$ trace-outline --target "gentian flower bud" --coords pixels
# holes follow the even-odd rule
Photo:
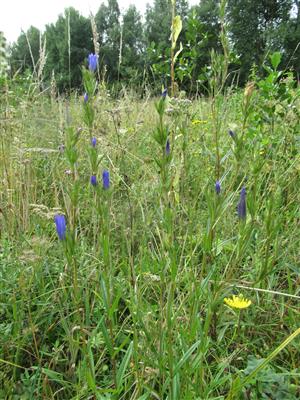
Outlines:
[[[105,170],[104,169],[102,176],[103,187],[105,190],[109,189],[110,185],[110,178],[109,171]]]
[[[167,88],[165,88],[161,94],[161,96],[164,100],[166,98],[167,94]]]
[[[91,140],[91,144],[93,148],[95,148],[97,143],[97,140],[94,136]]]
[[[86,104],[88,101],[88,95],[86,92],[84,95],[84,103]]]
[[[216,194],[219,195],[221,191],[221,186],[219,180],[217,180],[215,186]]]
[[[246,190],[244,186],[241,191],[240,198],[240,200],[237,207],[238,217],[241,219],[245,219],[246,217]]]
[[[56,230],[59,238],[61,240],[65,240],[66,238],[66,222],[65,217],[66,216],[57,214],[56,216],[55,214],[54,221],[56,226]]]
[[[170,142],[168,138],[167,140],[165,150],[166,155],[169,156],[170,154]]]
[[[94,186],[98,185],[97,184],[97,180],[96,175],[92,175],[90,179],[90,183]]]
[[[234,139],[236,135],[234,134],[236,133],[231,130],[230,131],[229,129],[228,134]]]
[[[98,55],[91,53],[90,55],[89,53],[88,60],[88,66],[90,71],[95,72],[97,68],[98,60]]]

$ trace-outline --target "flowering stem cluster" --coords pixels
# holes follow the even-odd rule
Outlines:
[[[170,375],[170,383],[171,398],[173,398],[173,372],[174,364],[173,341],[173,314],[172,314],[174,299],[176,279],[178,266],[176,256],[176,247],[174,241],[174,217],[171,197],[169,195],[171,188],[171,172],[170,168],[172,159],[172,151],[168,127],[164,122],[164,117],[167,99],[167,93],[163,92],[162,96],[156,104],[156,108],[159,119],[158,124],[154,133],[154,139],[160,147],[160,156],[155,160],[159,168],[161,186],[160,207],[162,219],[161,240],[162,249],[161,268],[161,274],[160,279],[161,283],[160,306],[160,353],[163,360],[164,327],[166,326],[168,331],[167,335],[168,339],[167,347],[168,363],[167,367],[161,360],[160,365],[160,372],[163,377],[166,367],[169,371]],[[164,297],[167,291],[167,298]],[[167,280],[168,276],[171,279]]]
[[[95,185],[95,192],[96,210],[99,218],[101,230],[100,231],[100,252],[99,257],[103,265],[103,270],[98,270],[98,279],[101,289],[102,299],[106,314],[106,326],[102,325],[105,330],[107,325],[108,329],[108,334],[110,338],[110,344],[108,345],[108,349],[112,365],[113,378],[115,387],[117,387],[116,351],[114,350],[115,346],[115,327],[116,325],[114,303],[114,278],[115,272],[113,266],[113,262],[111,253],[110,238],[110,210],[111,206],[110,177],[108,170],[104,170],[102,174],[102,187]]]
[[[79,307],[80,295],[78,285],[78,275],[76,257],[75,252],[76,254],[77,227],[78,211],[79,193],[80,187],[77,168],[79,154],[78,153],[77,146],[80,135],[80,131],[71,126],[66,127],[65,149],[65,153],[67,161],[69,165],[70,175],[71,179],[67,188],[67,194],[65,202],[65,205],[68,217],[68,228],[67,232],[62,239],[64,250],[70,271],[72,271],[72,285],[74,289],[74,297],[77,308]],[[65,220],[63,223],[66,224]]]
[[[84,112],[83,119],[89,131],[90,139],[92,139],[92,135],[94,123],[95,116],[94,103],[94,98],[97,87],[97,80],[95,75],[96,69],[97,71],[98,55],[90,54],[88,58],[88,69],[84,67],[82,68],[83,84],[85,92],[83,99]]]
[[[95,111],[94,108],[94,98],[97,82],[95,76],[95,72],[97,68],[97,56],[90,54],[88,60],[89,64],[88,69],[83,67],[83,82],[86,92],[83,98],[83,119],[88,130],[90,138],[90,144],[88,149],[88,153],[91,169],[90,184],[93,188],[94,196],[95,212],[97,213],[101,229],[100,234],[94,235],[100,238],[98,242],[94,241],[95,247],[99,248],[99,266],[97,278],[102,296],[101,298],[106,314],[106,323],[103,322],[102,327],[105,335],[108,339],[107,347],[109,351],[113,368],[113,373],[115,385],[117,387],[117,374],[116,367],[114,338],[115,320],[113,309],[114,298],[113,289],[113,284],[114,272],[112,268],[110,245],[110,176],[109,171],[105,170],[102,173],[102,185],[98,185],[97,176],[99,165],[97,146],[97,138],[93,136]],[[77,164],[79,156],[76,145],[79,139],[79,132],[75,132],[74,127],[67,127],[66,132],[66,138],[65,153],[73,179],[70,186],[67,191],[68,195],[66,202],[66,206],[68,218],[68,226],[65,215],[60,214],[55,216],[55,223],[58,236],[63,245],[64,252],[69,267],[72,272],[72,281],[70,287],[72,287],[76,308],[80,310],[80,303],[81,295],[78,283],[78,275],[76,257],[76,247],[77,233],[76,231],[78,214],[79,188],[79,182],[77,168]],[[78,346],[73,352],[73,359],[76,359],[79,348]],[[78,317],[75,322],[80,324],[80,330],[82,328],[83,321]],[[103,264],[103,270],[99,267]],[[86,350],[84,345],[83,352]]]
[[[95,75],[98,63],[98,55],[90,54],[88,58],[88,69],[83,68],[82,72],[83,78],[83,84],[86,92],[84,96],[83,106],[84,114],[84,121],[88,129],[90,138],[90,146],[88,151],[91,169],[90,183],[93,188],[94,196],[95,209],[98,216],[100,228],[100,235],[96,233],[95,237],[99,237],[100,252],[99,257],[104,270],[98,269],[97,279],[100,285],[103,303],[106,313],[106,324],[102,325],[104,330],[108,329],[108,334],[111,343],[107,346],[109,351],[113,370],[114,383],[117,387],[117,379],[116,362],[115,358],[116,354],[114,350],[115,336],[114,332],[115,326],[115,318],[113,310],[114,293],[113,286],[114,271],[111,257],[110,240],[110,175],[108,170],[102,171],[102,186],[98,185],[97,174],[99,167],[99,163],[97,147],[97,140],[94,134],[94,126],[95,110],[94,101],[97,82]],[[95,247],[99,246],[94,238]]]

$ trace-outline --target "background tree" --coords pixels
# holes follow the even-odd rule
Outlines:
[[[162,85],[166,85],[170,77],[170,30],[172,17],[171,8],[171,4],[169,0],[154,0],[153,6],[147,5],[145,17],[145,38],[147,45],[146,65],[151,81],[154,79],[159,87]]]
[[[82,16],[73,8],[69,8],[65,10],[64,15],[60,15],[56,23],[46,26],[47,50],[47,60],[45,70],[47,78],[51,80],[52,70],[54,72],[58,87],[61,91],[70,87],[78,87],[81,83],[81,67],[86,60],[87,54],[93,50],[91,25],[89,19]]]
[[[23,72],[28,69],[33,72],[37,64],[39,59],[40,39],[41,33],[36,27],[32,26],[26,32],[22,32],[18,38],[16,43],[14,43],[11,49],[11,64],[13,72],[19,70]]]
[[[144,22],[141,15],[134,6],[130,6],[121,17],[118,0],[109,0],[101,4],[95,17],[100,46],[99,57],[100,70],[106,69],[106,77],[110,84],[121,82],[139,85],[148,77],[148,82],[157,88],[170,83],[170,60],[172,5],[170,0],[154,0],[152,5],[147,5]],[[296,73],[300,74],[300,0],[228,0],[226,16],[231,45],[237,61],[231,64],[231,69],[239,70],[239,81],[241,85],[245,83],[253,65],[257,65],[260,72],[265,73],[260,67],[270,52],[280,51],[282,55],[282,68],[292,68]],[[222,52],[220,40],[220,0],[201,0],[198,5],[189,8],[188,0],[176,0],[176,14],[180,15],[183,25],[177,43],[183,45],[183,49],[175,63],[175,79],[182,89],[196,92],[199,83],[204,85],[211,60],[211,51]],[[94,50],[90,20],[82,16],[73,8],[69,8],[52,24],[46,26],[45,36],[47,41],[46,54],[45,77],[49,82],[54,72],[58,87],[62,91],[68,88],[78,88],[81,84],[80,66],[85,63],[88,53]],[[11,63],[14,71],[18,70],[34,72],[34,66],[38,65],[40,48],[40,30],[31,26],[26,33],[22,33],[11,49]]]
[[[100,54],[100,68],[106,65],[107,72],[107,76],[110,82],[118,79],[119,73],[119,64],[120,42],[121,27],[120,26],[120,9],[117,0],[108,0],[108,4],[106,5],[102,3],[95,17],[95,21],[97,26],[97,30],[99,34]]]
[[[147,5],[145,19],[145,36],[148,44],[154,43],[158,45],[163,49],[170,47],[170,43],[169,36],[170,38],[171,15],[171,8],[169,0],[154,0],[153,6]]]
[[[177,0],[176,3],[176,14],[180,16],[183,22],[183,27],[189,12],[189,5],[188,0]]]
[[[289,20],[285,28],[283,43],[284,52],[283,62],[285,67],[293,69],[297,75],[298,81],[300,78],[300,0],[294,0],[292,3],[292,9]]]
[[[135,83],[141,82],[144,67],[144,63],[143,56],[144,58],[145,45],[143,35],[143,27],[141,14],[137,10],[135,6],[131,5],[125,12],[123,16],[122,31],[122,44],[120,78],[128,82]]]
[[[240,77],[241,83],[245,82],[253,64],[261,66],[268,52],[275,49],[283,50],[277,47],[282,47],[283,41],[281,36],[280,38],[281,27],[288,22],[291,9],[291,0],[228,0],[228,16],[230,24],[230,30],[235,52],[239,58],[240,62]]]

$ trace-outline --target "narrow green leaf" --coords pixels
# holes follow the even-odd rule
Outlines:
[[[196,350],[199,345],[201,341],[202,340],[199,340],[193,344],[182,357],[177,364],[174,369],[174,375],[176,375],[179,371],[185,362],[187,362],[190,357],[195,350]]]
[[[181,358],[177,364],[176,365],[173,371],[174,376],[176,376],[179,372],[181,368],[188,360],[192,354],[197,348],[199,345],[201,341],[202,340],[199,340],[193,344]],[[167,379],[166,379],[163,390],[169,386],[170,382],[170,377]],[[179,376],[175,379],[178,379],[179,381]]]
[[[113,348],[110,336],[105,325],[105,323],[106,322],[102,321],[100,328],[102,332],[104,339],[106,345],[111,356],[113,355]]]
[[[132,354],[133,344],[133,342],[131,342],[127,350],[123,359],[117,372],[116,381],[117,379],[117,385],[118,389],[120,389],[122,385],[123,378],[129,362]]]

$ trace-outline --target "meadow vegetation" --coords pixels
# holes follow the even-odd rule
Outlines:
[[[158,98],[146,89],[142,97],[128,87],[114,97],[99,70],[98,56],[91,53],[81,70],[83,91],[59,97],[54,87],[44,94],[34,77],[26,83],[5,78],[1,87],[0,112],[0,399],[51,399],[206,400],[261,399],[295,400],[300,398],[299,311],[299,259],[300,183],[299,132],[300,89],[292,73],[280,70],[281,55],[277,51],[265,59],[263,77],[253,72],[243,90],[228,83],[229,43],[225,27],[221,24],[222,53],[211,52],[211,67],[206,80],[205,94],[190,99],[176,88],[174,76]],[[178,50],[178,22],[172,20],[172,66]]]

